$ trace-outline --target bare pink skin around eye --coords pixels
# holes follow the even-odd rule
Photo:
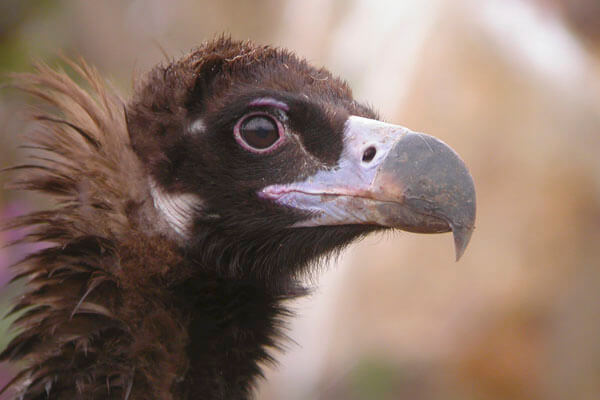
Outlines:
[[[285,141],[285,137],[284,130],[283,126],[280,121],[273,117],[269,114],[265,112],[258,111],[247,114],[238,121],[234,127],[234,136],[238,144],[245,149],[251,152],[256,153],[262,154],[271,152],[280,147]],[[273,120],[277,126],[279,137],[277,141],[273,143],[270,147],[263,149],[258,149],[251,146],[244,140],[241,134],[240,129],[243,122],[249,118],[256,116],[261,116],[261,115],[269,118]]]
[[[268,97],[264,97],[262,98],[258,98],[249,103],[250,106],[260,107],[261,106],[265,106],[277,108],[287,112],[289,111],[289,106],[286,104],[280,101]]]

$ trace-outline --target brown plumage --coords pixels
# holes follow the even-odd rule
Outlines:
[[[470,178],[467,186],[470,220],[455,219],[452,209],[438,218],[435,210],[421,211],[421,205],[402,205],[402,214],[412,210],[404,222],[388,222],[389,197],[385,197],[385,212],[378,209],[363,220],[352,207],[358,202],[363,213],[379,194],[362,195],[333,215],[341,221],[319,220],[334,203],[326,202],[322,212],[300,208],[303,198],[290,203],[276,192],[284,185],[343,170],[340,160],[347,159],[349,127],[377,116],[367,107],[355,102],[347,85],[323,69],[316,69],[284,50],[221,38],[207,43],[181,59],[152,70],[137,86],[132,100],[128,104],[106,86],[95,70],[84,63],[67,61],[83,82],[81,86],[63,73],[38,64],[35,73],[20,75],[14,85],[40,99],[45,104],[34,117],[38,124],[27,140],[31,163],[8,169],[16,173],[13,188],[41,192],[54,198],[56,206],[7,221],[4,229],[27,228],[30,232],[21,242],[48,243],[47,247],[28,256],[14,267],[17,279],[26,279],[27,289],[14,308],[19,334],[0,355],[0,359],[21,363],[21,370],[5,389],[24,399],[248,399],[262,363],[272,361],[270,350],[278,347],[282,319],[289,315],[284,302],[307,292],[298,279],[319,259],[373,230],[391,227],[434,232],[453,230],[458,239],[471,232],[475,205]],[[361,163],[367,168],[377,152],[393,151],[374,138]],[[420,135],[418,142],[428,153],[439,145]],[[275,132],[279,148],[265,142]],[[384,165],[378,171],[389,172]]]
[[[20,75],[17,85],[55,108],[59,112],[41,112],[34,117],[40,124],[30,136],[28,147],[35,151],[30,157],[36,164],[19,166],[20,176],[12,186],[16,189],[40,191],[57,199],[57,207],[23,216],[9,222],[5,228],[33,227],[23,241],[53,243],[51,247],[31,255],[16,266],[17,278],[28,278],[28,290],[18,302],[13,312],[26,310],[14,324],[23,330],[1,355],[3,359],[24,360],[28,366],[17,375],[11,386],[18,389],[27,386],[24,398],[45,398],[46,394],[60,393],[61,398],[77,398],[78,393],[111,393],[112,398],[123,398],[151,387],[159,393],[168,393],[176,376],[183,374],[185,367],[183,349],[188,340],[171,305],[162,303],[160,293],[156,293],[156,282],[171,279],[166,273],[181,260],[171,241],[150,233],[143,224],[153,217],[130,214],[132,209],[152,211],[142,205],[149,200],[142,165],[131,149],[124,111],[124,102],[107,88],[95,70],[81,62],[70,64],[91,88],[86,91],[64,74],[38,64],[36,74]]]

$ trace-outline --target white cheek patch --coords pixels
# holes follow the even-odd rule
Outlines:
[[[206,130],[206,126],[203,120],[201,119],[194,120],[196,121],[191,122],[188,128],[189,132],[194,135],[198,135],[204,133]]]
[[[194,218],[203,208],[203,201],[196,195],[187,193],[181,194],[170,194],[163,191],[153,182],[151,182],[151,193],[155,207],[164,218],[170,228],[172,228],[179,236],[188,237]]]

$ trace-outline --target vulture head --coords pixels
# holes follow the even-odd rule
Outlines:
[[[51,194],[57,207],[32,213],[6,223],[6,228],[27,227],[30,233],[22,240],[48,244],[16,265],[16,279],[26,279],[27,290],[14,307],[19,333],[0,356],[1,360],[20,362],[21,370],[6,388],[24,399],[249,399],[263,363],[271,360],[270,350],[277,347],[286,301],[306,293],[301,276],[320,259],[371,232],[390,228],[423,233],[453,232],[457,259],[464,252],[475,224],[475,194],[472,180],[460,157],[439,139],[380,121],[373,109],[356,101],[345,82],[282,49],[222,38],[206,43],[183,58],[154,68],[137,84],[132,99],[126,103],[106,87],[95,71],[82,62],[69,64],[87,82],[86,90],[61,73],[40,64],[36,73],[22,75],[15,85],[52,105],[33,116],[39,122],[28,144],[33,162],[9,169],[18,171],[13,187]]]

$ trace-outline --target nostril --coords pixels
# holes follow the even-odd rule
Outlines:
[[[362,161],[367,163],[373,160],[377,152],[375,147],[373,146],[369,146],[364,152],[362,157]]]

